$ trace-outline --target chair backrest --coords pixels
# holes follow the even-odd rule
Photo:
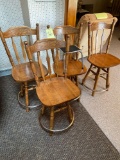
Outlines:
[[[73,42],[74,36],[75,35],[77,34],[78,36],[78,45],[80,42],[80,38],[81,34],[80,36],[81,31],[80,30],[81,28],[80,27],[78,28],[72,26],[66,25],[63,26],[59,26],[55,27],[53,31],[55,36],[56,36],[56,39],[60,34],[62,36],[63,40],[66,40],[66,36],[70,35],[68,36],[70,37],[69,40],[69,44],[72,45],[74,41]]]
[[[90,54],[104,53],[108,53],[108,51],[110,44],[114,28],[115,25],[117,21],[117,18],[112,18],[113,22],[111,24],[106,22],[92,22],[94,23],[88,22],[88,56],[92,55]],[[105,39],[107,40],[105,40],[106,42],[106,43],[104,46],[104,39]],[[107,34],[107,39],[106,39],[106,32]],[[108,33],[107,31],[108,29]]]
[[[48,39],[44,39],[37,41],[32,45],[28,45],[28,44],[29,43],[25,42],[26,49],[30,63],[31,63],[32,70],[34,74],[37,85],[39,85],[40,80],[37,74],[37,70],[36,66],[34,62],[36,62],[37,61],[41,75],[42,75],[42,78],[45,82],[46,77],[44,76],[44,72],[42,64],[41,51],[44,51],[44,54],[46,54],[46,58],[48,69],[48,73],[50,77],[51,80],[51,73],[52,75],[51,68],[51,59],[49,55],[50,54],[49,51],[54,50],[55,53],[56,51],[55,60],[55,67],[58,67],[59,54],[58,49],[62,47],[65,47],[66,44],[65,41],[61,41],[54,38],[50,39],[50,38]],[[37,59],[38,60],[34,61],[34,56],[36,57],[35,53],[36,55],[37,53]],[[57,71],[57,68],[56,69]]]
[[[62,36],[62,40],[65,40],[66,42],[66,51],[70,51],[69,50],[70,45],[74,45],[74,39],[77,34],[78,39],[77,40],[77,46],[79,47],[81,39],[81,32],[82,34],[81,30],[82,26],[81,28],[82,23],[78,28],[68,25],[60,26],[55,27],[53,31],[55,36],[56,36],[57,40],[59,37],[60,36]],[[76,53],[72,54],[74,53],[70,54],[70,52],[68,58],[70,61],[74,56],[74,59],[78,60],[78,56],[77,51]]]
[[[80,40],[79,47],[82,51],[84,57],[88,56],[88,22],[92,23],[95,22],[106,22],[110,24],[114,23],[113,22],[114,17],[109,13],[106,13],[107,17],[108,18],[97,19],[96,15],[94,14],[85,14],[84,17],[83,15],[79,21],[78,25],[77,23],[77,27],[78,29],[81,25],[81,35],[80,33],[81,37]],[[104,38],[103,44],[105,44],[107,39],[109,35],[109,31],[106,30],[105,32],[106,36]],[[78,38],[79,38],[76,34],[75,40],[75,44],[78,45]]]
[[[8,29],[8,30],[4,32],[2,32],[1,28],[0,31],[0,36],[3,43],[5,49],[10,61],[11,65],[14,66],[15,66],[17,62],[17,64],[23,63],[27,61],[27,56],[24,45],[24,42],[26,39],[29,43],[30,45],[32,42],[32,36],[34,35],[37,37],[34,39],[39,40],[39,24],[36,24],[36,29],[32,29],[26,26],[12,27]],[[22,51],[22,55],[21,53]]]

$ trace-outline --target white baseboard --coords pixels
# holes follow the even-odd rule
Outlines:
[[[6,69],[8,70],[4,70],[0,71],[0,77],[4,76],[11,75],[11,69]]]

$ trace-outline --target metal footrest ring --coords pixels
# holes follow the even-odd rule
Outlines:
[[[109,85],[107,88],[96,90],[91,89],[91,88],[86,85],[79,82],[79,84],[83,86],[86,90],[93,92],[93,91],[97,93],[102,93],[103,92],[108,91]],[[94,81],[94,77],[93,79],[92,76],[94,74],[92,74],[88,76],[89,78],[90,79]],[[102,76],[106,73],[102,73],[101,75],[100,73],[100,77],[106,79]]]
[[[26,109],[26,107],[25,103],[22,103],[20,100],[21,95],[20,97],[21,93],[21,91],[19,91],[18,95],[17,99],[18,97],[18,101],[21,107],[21,108]],[[37,107],[41,106],[41,103],[35,105],[31,105],[27,106],[29,109],[37,108]],[[29,90],[31,90],[35,89],[36,85],[29,85],[28,91]]]
[[[41,123],[42,115],[42,109],[41,107],[39,119],[39,123],[42,128],[43,129],[47,132],[52,133],[57,133],[62,132],[67,130],[73,125],[74,119],[74,113],[72,108],[70,107],[72,115],[72,119],[69,125],[66,127],[62,129],[58,129],[52,130],[46,127]]]
[[[107,91],[109,87],[108,87],[104,89],[98,90],[94,90],[87,86],[87,85],[80,83],[78,84],[82,85],[86,90],[93,92],[94,91],[97,93],[101,93]]]

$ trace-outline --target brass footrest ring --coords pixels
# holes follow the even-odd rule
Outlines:
[[[25,103],[22,103],[20,100],[20,98],[21,90],[18,94],[18,101],[21,107],[21,108],[26,109],[26,107]],[[40,104],[36,104],[38,105],[31,105],[27,106],[29,109],[37,108],[38,107],[42,105]]]
[[[31,109],[36,108],[42,105],[41,104],[41,103],[36,105],[32,105],[26,106],[24,102],[23,104],[20,100],[21,95],[20,97],[21,93],[21,91],[19,91],[18,96],[18,101],[21,107],[21,108],[26,109],[27,106],[30,110]],[[29,85],[28,88],[29,92],[31,90],[34,90],[36,87],[36,85]]]
[[[108,87],[104,89],[98,90],[94,90],[84,84],[80,83],[85,89],[92,92],[95,91],[97,93],[101,93],[107,91],[109,87]]]
[[[62,132],[67,130],[73,125],[74,119],[74,113],[72,108],[70,107],[72,115],[72,119],[69,125],[66,127],[62,129],[56,130],[58,129],[52,130],[46,127],[41,123],[42,113],[42,109],[41,107],[39,119],[39,123],[42,128],[43,129],[47,132],[52,133],[57,133]]]

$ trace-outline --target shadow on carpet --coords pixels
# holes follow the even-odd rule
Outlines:
[[[66,132],[65,132],[51,136],[40,128],[38,120],[39,110],[33,110],[27,113],[19,106],[17,99],[17,94],[19,90],[19,85],[13,80],[11,76],[0,77],[0,160],[120,160],[120,155],[91,117],[85,109],[80,103],[76,102],[72,103],[73,109],[75,113],[75,121],[73,126]],[[64,121],[63,117],[60,115],[58,119],[58,122],[60,118],[62,123]],[[55,122],[57,121],[56,117]],[[35,96],[35,91],[34,94]]]

